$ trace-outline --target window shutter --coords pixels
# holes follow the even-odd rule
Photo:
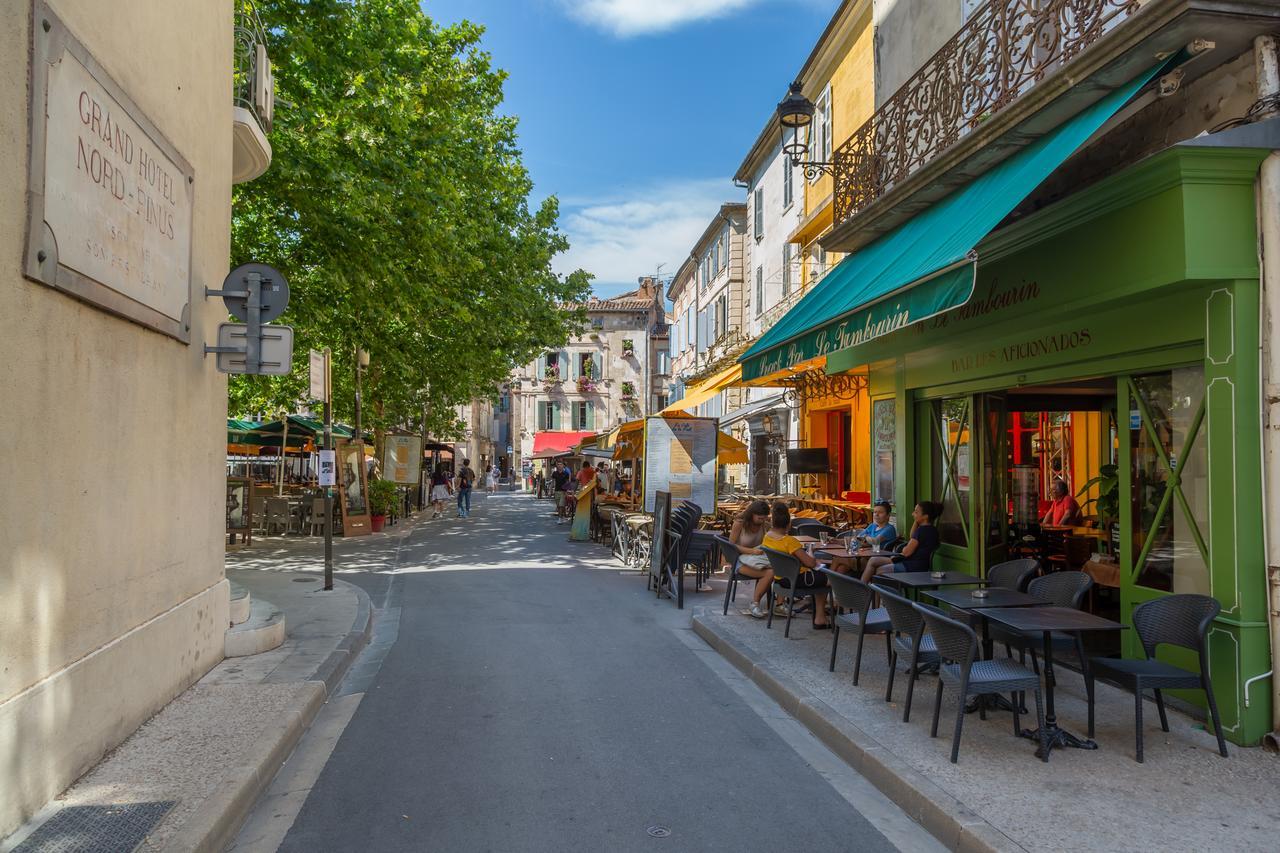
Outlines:
[[[757,315],[763,312],[764,300],[763,275],[762,267],[758,266],[756,272],[756,277],[755,300],[756,298],[755,312]]]
[[[754,235],[757,240],[763,238],[764,230],[763,189],[756,189],[754,199]]]
[[[559,374],[562,379],[568,377],[569,366],[568,361],[569,361],[567,352],[562,351],[557,352],[557,362]]]
[[[560,401],[550,401],[548,404],[550,409],[551,430],[562,430],[561,405]]]
[[[790,156],[784,153],[783,158],[783,185],[784,207],[790,207],[793,201],[793,164]]]
[[[590,430],[595,430],[595,417],[594,404],[590,401],[586,401],[586,422],[585,429]]]
[[[537,427],[539,431],[545,431],[547,428],[547,414],[546,403],[540,401],[537,405]]]
[[[544,377],[546,364],[545,354],[543,354],[538,356],[535,365],[535,378],[540,381]]]
[[[594,380],[598,382],[603,380],[602,364],[603,364],[601,353],[596,353],[592,355],[593,376]]]
[[[783,243],[782,277],[782,294],[785,298],[790,293],[792,278],[792,247],[790,243]]]

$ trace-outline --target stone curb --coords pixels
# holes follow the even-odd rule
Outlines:
[[[750,649],[704,618],[707,608],[696,608],[692,618],[693,631],[798,720],[817,738],[876,787],[949,849],[966,853],[1026,853],[1026,849],[942,789],[882,744]]]
[[[216,788],[170,838],[163,849],[164,853],[219,853],[232,842],[263,791],[268,787],[320,710],[372,636],[373,611],[368,594],[358,586],[335,580],[354,589],[358,598],[358,609],[352,627],[318,669],[313,680],[305,681],[298,702],[283,721],[268,726],[258,737],[249,751],[248,763],[230,769]]]

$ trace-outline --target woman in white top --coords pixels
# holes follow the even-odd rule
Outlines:
[[[773,580],[773,572],[767,557],[760,546],[770,526],[769,522],[770,510],[768,503],[762,500],[755,500],[735,520],[728,537],[738,548],[741,554],[738,564],[738,574],[756,580],[751,607],[747,614],[757,618],[764,618],[767,614],[760,601],[768,592]]]
[[[490,467],[488,482],[488,491],[491,493],[495,493],[501,473],[496,463]]]

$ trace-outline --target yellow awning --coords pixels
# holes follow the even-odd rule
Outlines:
[[[611,432],[609,437],[614,451],[614,459],[619,461],[641,458],[644,452],[644,419],[637,419],[620,425]],[[729,434],[722,431],[717,436],[717,464],[746,464],[748,460],[748,450],[746,444]],[[669,413],[664,412],[663,417],[671,418],[692,417],[681,411]]]
[[[666,414],[686,410],[691,410],[715,396],[723,389],[739,383],[742,375],[742,365],[736,363],[731,366],[713,375],[686,392],[686,396],[670,405],[663,410],[662,414]]]
[[[749,460],[747,445],[738,439],[727,433],[720,431],[717,441],[717,464],[747,464]]]

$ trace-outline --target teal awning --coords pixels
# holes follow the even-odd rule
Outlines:
[[[975,246],[1163,68],[1163,63],[1114,91],[1040,139],[896,229],[841,261],[741,357],[744,381],[760,378],[819,356],[858,345],[964,304],[972,295],[976,272]]]

